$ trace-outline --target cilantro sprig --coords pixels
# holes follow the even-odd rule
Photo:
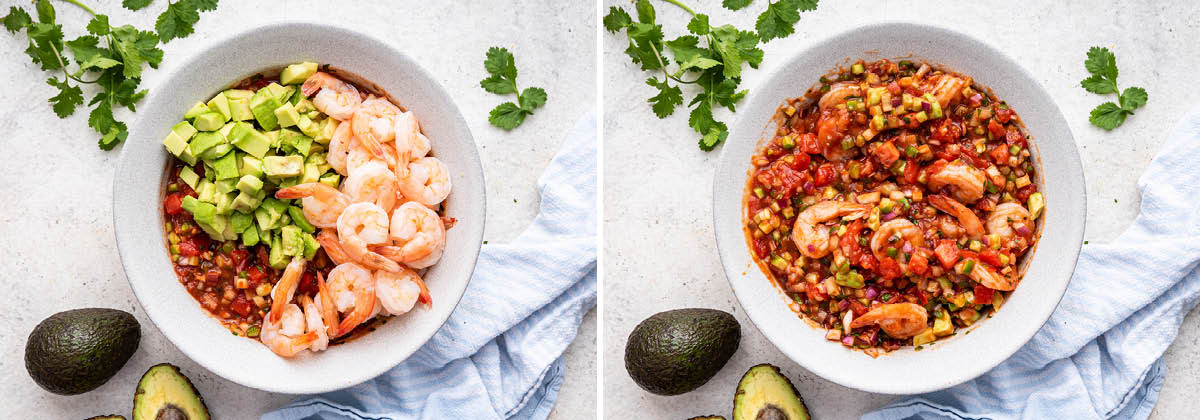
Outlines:
[[[527,115],[532,115],[535,109],[545,104],[547,97],[546,91],[538,87],[531,87],[519,91],[516,81],[518,72],[515,63],[514,57],[506,48],[492,47],[487,50],[484,66],[490,76],[480,82],[480,86],[488,92],[500,95],[517,93],[517,103],[509,102],[502,103],[490,111],[489,121],[492,125],[507,130],[511,130],[521,125],[524,121]]]
[[[1142,87],[1130,87],[1121,92],[1117,84],[1118,69],[1116,63],[1115,55],[1106,48],[1092,47],[1088,51],[1085,66],[1091,76],[1081,81],[1081,86],[1089,92],[1097,94],[1118,93],[1118,102],[1105,102],[1091,111],[1089,120],[1093,125],[1106,130],[1111,130],[1122,125],[1128,115],[1133,115],[1135,109],[1142,107],[1148,100],[1148,93]]]
[[[699,148],[709,152],[728,137],[728,126],[714,117],[714,110],[723,107],[736,113],[736,104],[747,95],[747,90],[738,90],[744,65],[757,69],[765,54],[757,45],[793,34],[801,11],[815,10],[818,0],[780,0],[769,2],[766,10],[758,17],[754,31],[742,30],[730,25],[712,26],[707,15],[697,13],[677,0],[664,0],[693,15],[687,25],[688,33],[666,42],[662,25],[656,22],[656,11],[648,0],[638,0],[635,5],[636,19],[619,6],[612,6],[603,21],[606,30],[614,34],[624,30],[629,42],[625,52],[642,70],[661,72],[661,77],[651,76],[645,82],[658,92],[648,100],[655,115],[662,119],[670,115],[685,101],[681,85],[695,85],[699,90],[687,104],[692,110],[689,115],[689,126],[701,135]],[[723,0],[723,6],[731,10],[738,10],[748,6],[753,0]],[[664,55],[669,49],[674,62]],[[672,65],[678,67],[673,71],[669,70]]]
[[[93,17],[86,25],[87,34],[66,42],[61,24],[56,21],[56,11],[49,0],[38,0],[35,5],[36,20],[20,6],[10,6],[8,15],[1,19],[5,29],[14,34],[24,29],[29,44],[25,52],[42,70],[62,73],[48,79],[46,83],[59,91],[48,100],[59,118],[71,116],[84,101],[83,85],[94,85],[99,89],[86,104],[92,108],[87,123],[102,136],[97,143],[102,150],[110,150],[128,137],[127,124],[115,118],[113,110],[124,107],[135,113],[137,104],[148,92],[144,89],[138,90],[144,66],[157,67],[164,55],[158,44],[191,34],[199,12],[215,9],[218,0],[180,0],[168,3],[168,7],[158,19],[157,32],[138,29],[130,25],[112,26],[107,15],[97,13],[77,0],[63,0],[88,12]],[[131,10],[139,10],[149,5],[152,0],[123,0],[123,6]]]

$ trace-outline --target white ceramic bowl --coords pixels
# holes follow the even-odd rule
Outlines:
[[[928,392],[952,386],[981,375],[1012,355],[1038,331],[1060,302],[1073,272],[1081,245],[1085,218],[1085,184],[1078,152],[1068,125],[1050,96],[1021,65],[982,41],[942,28],[904,23],[880,23],[857,28],[815,43],[784,61],[768,78],[753,89],[754,95],[742,106],[721,155],[714,182],[714,222],[718,246],[727,277],[743,309],[761,332],[787,356],[814,373],[839,384],[865,391],[892,394],[908,394]],[[909,347],[875,358],[824,339],[824,331],[810,326],[787,306],[791,300],[767,278],[753,262],[742,227],[742,195],[751,169],[750,158],[761,141],[769,141],[776,126],[768,124],[777,107],[790,97],[800,96],[817,82],[819,77],[847,60],[903,57],[931,62],[973,77],[979,84],[992,88],[997,96],[1006,101],[1019,113],[1032,137],[1032,148],[1040,158],[1039,187],[1046,199],[1042,236],[1036,250],[1025,257],[1026,273],[1023,281],[993,318],[980,321],[969,335],[960,333],[918,352]]]
[[[389,44],[351,30],[310,23],[278,23],[254,28],[208,45],[180,62],[139,106],[138,117],[124,145],[115,175],[113,212],[118,247],[130,285],[146,313],[164,335],[193,360],[222,377],[252,388],[285,393],[315,393],[348,387],[374,377],[402,362],[431,338],[453,311],[465,290],[476,262],[484,229],[485,189],[481,163],[469,129],[450,95],[417,62]],[[373,82],[415,114],[433,144],[433,152],[452,172],[453,190],[446,201],[447,215],[459,219],[454,228],[448,231],[444,257],[424,276],[435,302],[431,310],[419,306],[362,337],[316,354],[308,353],[292,359],[279,358],[259,342],[232,335],[196,303],[179,282],[168,257],[163,230],[163,180],[169,156],[160,141],[195,101],[205,100],[235,82],[256,73],[303,61],[326,62]]]

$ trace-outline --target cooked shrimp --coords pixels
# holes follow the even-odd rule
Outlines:
[[[351,118],[356,110],[362,102],[362,97],[354,86],[324,72],[316,72],[305,81],[300,88],[303,95],[313,97],[312,102],[316,109],[339,121],[345,121]]]
[[[943,195],[934,194],[927,197],[930,204],[934,207],[952,216],[957,219],[962,227],[971,238],[977,239],[983,236],[985,233],[983,225],[973,211],[961,203]]]
[[[356,109],[354,113],[352,126],[354,134],[364,148],[378,158],[385,159],[385,154],[382,145],[393,140],[396,134],[395,127],[397,116],[402,112],[396,106],[384,98],[371,95]]]
[[[811,258],[822,258],[830,253],[829,227],[817,224],[840,217],[860,218],[866,216],[871,207],[869,205],[857,204],[839,201],[826,200],[815,204],[801,212],[797,217],[791,237],[793,241],[802,254]]]
[[[327,327],[324,323],[321,311],[310,297],[306,295],[302,295],[297,299],[302,308],[306,326],[306,332],[316,333],[317,337],[310,345],[309,349],[315,352],[325,350],[328,346],[329,342],[329,338],[327,334]]]
[[[984,193],[985,173],[981,170],[959,160],[949,163],[935,162],[930,168],[927,178],[928,186],[936,190],[948,185],[954,198],[964,203],[972,203],[981,198]]]
[[[383,144],[385,159],[378,158],[361,146],[360,141],[353,141],[349,152],[346,157],[346,170],[348,175],[352,175],[357,169],[369,163],[374,162],[384,164],[388,168],[392,168],[397,160],[395,148],[391,143]]]
[[[398,272],[375,271],[375,292],[379,302],[387,313],[391,315],[398,315],[406,313],[412,309],[422,292],[422,288],[418,284],[420,277],[414,270],[403,268]]]
[[[1015,234],[1011,226],[1019,224],[1027,226],[1031,228],[1029,219],[1030,215],[1027,209],[1019,203],[1013,202],[1007,202],[998,205],[987,217],[987,232],[998,235],[1001,239],[1009,239]]]
[[[260,336],[261,341],[272,351],[278,355],[285,357],[291,357],[309,348],[313,342],[318,339],[318,332],[312,332],[304,333],[304,314],[296,304],[287,304],[276,313],[274,309],[262,320]],[[271,317],[277,320],[271,321]]]
[[[373,203],[386,212],[390,212],[395,208],[397,199],[397,180],[393,172],[389,170],[386,164],[378,161],[371,161],[352,171],[342,184],[342,190],[354,203],[363,202]]]
[[[393,254],[398,262],[408,263],[420,260],[428,256],[436,250],[445,247],[445,229],[441,219],[434,211],[425,206],[415,202],[409,202],[402,205],[393,212],[390,227],[390,237],[399,250]]]
[[[879,228],[873,235],[871,239],[871,247],[874,254],[878,259],[887,256],[887,248],[892,247],[898,250],[902,247],[902,240],[910,243],[915,247],[924,247],[924,238],[920,228],[908,220],[898,218],[882,223]]]
[[[927,328],[928,313],[924,307],[913,303],[898,303],[894,304],[883,304],[854,319],[850,324],[851,328],[857,328],[869,325],[878,325],[885,333],[894,338],[905,338],[914,336]]]
[[[830,90],[821,96],[818,102],[819,109],[823,109],[830,108],[845,103],[848,97],[863,97],[860,86],[856,83],[844,82],[839,82],[830,86]]]
[[[431,142],[423,133],[418,133],[414,139],[410,160],[420,159],[418,158],[426,157],[431,150]]]
[[[849,111],[843,108],[828,108],[820,110],[821,114],[816,124],[818,142],[821,147],[823,157],[833,161],[840,161],[850,156],[852,152],[845,149],[841,146],[843,140],[847,135],[850,122]]]
[[[414,114],[410,111],[401,113],[395,120],[394,130],[395,134],[395,139],[394,143],[397,157],[397,163],[394,167],[397,177],[403,177],[408,168],[404,163],[423,157],[428,153],[430,147],[428,139],[421,134],[419,124]]]
[[[351,263],[338,265],[330,271],[329,291],[335,307],[342,313],[350,312],[338,323],[336,337],[348,333],[371,316],[375,308],[375,278],[371,271],[357,264]]]
[[[401,268],[397,263],[368,249],[368,245],[386,243],[389,239],[389,222],[387,213],[380,207],[372,203],[355,203],[346,207],[337,221],[337,231],[342,250],[354,261],[375,270],[397,271]]]
[[[322,229],[315,238],[325,251],[327,256],[336,264],[340,264],[348,262],[353,262],[353,260],[342,247],[335,231],[328,229]]]
[[[338,173],[344,176],[349,174],[347,164],[352,147],[355,142],[351,128],[352,123],[342,123],[337,125],[331,138],[328,147],[326,158],[327,163]]]
[[[1010,274],[1004,274],[984,263],[976,263],[968,275],[972,279],[989,288],[1002,291],[1013,291],[1019,282],[1015,275],[1015,271]]]
[[[337,332],[337,328],[339,324],[338,313],[338,309],[333,299],[331,291],[324,279],[323,273],[318,272],[317,276],[318,294],[316,295],[315,302],[320,312],[323,323],[326,327],[326,336],[335,336]]]
[[[452,186],[448,171],[440,160],[434,157],[424,157],[410,162],[406,173],[399,180],[399,191],[408,199],[432,207],[442,202],[449,194]]]
[[[331,228],[336,226],[339,217],[351,202],[349,197],[336,189],[323,183],[304,183],[276,191],[275,197],[281,199],[292,199],[301,198],[302,211],[308,222],[315,226],[323,228]]]
[[[293,296],[305,267],[307,261],[302,257],[296,255],[286,267],[281,277],[272,290],[272,297],[273,301],[270,313],[273,322],[278,322],[283,313],[284,305],[289,304]]]
[[[969,84],[969,82],[957,76],[949,74],[941,74],[943,75],[928,79],[928,83],[934,84],[930,92],[938,102],[942,109],[946,109],[955,100],[960,98],[962,90]]]

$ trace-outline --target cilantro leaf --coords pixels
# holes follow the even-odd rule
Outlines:
[[[89,32],[95,35],[107,35],[110,31],[110,27],[108,17],[104,15],[97,15],[87,24],[86,28]]]
[[[698,57],[702,57],[711,59],[709,50],[698,46],[699,38],[695,36],[685,35],[665,43],[666,46],[672,53],[676,62],[681,64],[681,71],[686,70],[683,66],[683,64],[694,60]]]
[[[38,0],[35,4],[35,8],[37,13],[39,22],[47,24],[55,24],[56,12],[52,4],[47,0]]]
[[[706,35],[711,31],[708,16],[703,14],[696,14],[689,22],[687,26],[690,32],[697,35]]]
[[[76,62],[82,65],[82,63],[94,60],[98,57],[106,55],[108,50],[98,46],[99,38],[89,35],[85,35],[65,43],[66,46],[72,53]]]
[[[507,130],[511,130],[522,124],[525,118],[527,112],[511,102],[506,102],[499,105],[489,112],[489,122],[495,126]]]
[[[64,77],[61,81],[53,77],[47,80],[47,84],[59,89],[59,94],[52,97],[49,100],[55,113],[62,119],[74,113],[76,107],[83,103],[83,96],[82,91],[78,86],[70,85],[69,80]]]
[[[31,23],[26,29],[26,33],[31,41],[25,52],[30,56],[32,61],[41,65],[42,70],[54,70],[62,68],[63,64],[59,59],[59,54],[63,46],[63,34],[61,30],[61,26],[47,23]]]
[[[167,9],[162,12],[158,17],[155,24],[155,28],[158,33],[159,38],[165,43],[177,38],[182,38],[192,34],[194,30],[193,25],[199,21],[199,14],[194,3],[190,0],[180,0],[173,3],[169,3]]]
[[[525,88],[518,97],[518,101],[521,109],[531,114],[533,110],[544,105],[547,100],[547,93],[541,88],[535,87]]]
[[[10,33],[14,33],[24,28],[32,23],[32,19],[30,15],[21,8],[16,6],[11,6],[9,10],[9,14],[3,18],[3,25]]]
[[[1115,83],[1118,73],[1115,60],[1115,55],[1106,48],[1096,47],[1091,47],[1088,52],[1085,62],[1085,67],[1091,74],[1105,77]]]
[[[655,70],[661,68],[663,63],[667,61],[662,55],[663,37],[661,26],[644,23],[633,23],[625,30],[631,41],[626,51],[634,63],[640,63],[643,70]]]
[[[730,10],[736,11],[745,7],[751,4],[752,0],[723,0],[722,6]]]
[[[1132,115],[1136,109],[1145,105],[1148,99],[1148,93],[1141,87],[1130,87],[1121,92],[1117,84],[1118,70],[1114,54],[1106,48],[1098,47],[1091,47],[1087,53],[1087,57],[1084,64],[1086,69],[1092,75],[1081,81],[1081,86],[1090,93],[1102,94],[1117,93],[1117,102],[1107,102],[1100,105],[1091,111],[1089,120],[1093,125],[1106,130],[1111,130],[1123,124],[1128,115]]]
[[[1115,83],[1099,75],[1093,75],[1081,81],[1081,86],[1089,92],[1099,94],[1115,93],[1117,89]]]
[[[755,27],[764,42],[777,38],[782,38],[794,33],[794,24],[798,22],[800,18],[799,12],[800,2],[796,0],[780,0],[776,2],[769,4],[766,10],[757,18]]]
[[[656,19],[656,14],[655,10],[648,0],[638,0],[635,4],[639,22],[646,24],[654,24]]]
[[[1091,111],[1089,121],[1096,126],[1107,130],[1111,130],[1121,125],[1124,121],[1127,115],[1126,111],[1116,104],[1112,102],[1105,102]]]
[[[189,0],[194,8],[199,11],[212,11],[216,9],[218,5],[218,0]]]
[[[493,75],[480,81],[480,86],[485,90],[491,93],[498,94],[503,94],[516,93],[516,87],[514,82],[499,75]]]
[[[1137,87],[1130,87],[1118,96],[1121,108],[1132,114],[1132,111],[1144,105],[1148,99],[1148,94],[1143,88]]]
[[[491,75],[499,75],[506,78],[515,80],[517,73],[514,56],[505,48],[492,47],[486,52],[485,68]]]
[[[672,114],[677,106],[682,104],[683,98],[681,89],[677,86],[671,86],[665,77],[661,82],[656,78],[652,77],[646,80],[646,84],[658,89],[659,93],[655,96],[650,98],[648,102],[653,103],[652,108],[655,114],[660,118],[664,118]]]
[[[149,5],[153,0],[123,0],[122,5],[124,8],[135,11],[139,10]]]
[[[632,19],[628,13],[621,8],[616,6],[611,6],[608,14],[603,18],[603,23],[607,31],[614,33],[628,26],[632,23]]]

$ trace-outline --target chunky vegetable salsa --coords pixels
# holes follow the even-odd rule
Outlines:
[[[752,158],[753,169],[743,207],[748,244],[764,273],[788,292],[799,315],[827,329],[826,339],[875,355],[912,344],[919,350],[938,339],[952,335],[996,311],[1021,281],[1020,261],[1036,244],[1045,201],[1036,184],[1035,164],[1017,111],[969,78],[923,63],[885,60],[858,63],[820,79],[818,86],[781,106],[774,117],[779,130]]]

